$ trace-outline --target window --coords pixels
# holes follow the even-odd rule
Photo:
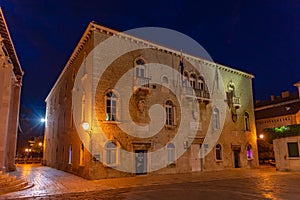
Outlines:
[[[215,109],[214,107],[212,117],[213,124],[213,128],[216,130],[220,129],[219,115],[219,111],[216,107]]]
[[[201,91],[204,91],[205,87],[204,89],[204,81],[203,77],[199,76],[198,81],[198,86]]]
[[[107,153],[106,157],[106,161],[108,165],[118,164],[117,163],[117,148],[116,144],[112,142],[108,142],[106,146],[106,153]]]
[[[106,121],[117,121],[117,96],[112,92],[108,92],[106,95]]]
[[[250,124],[249,119],[249,115],[246,111],[244,115],[245,130],[246,131],[250,131]]]
[[[188,77],[188,73],[186,70],[183,75],[182,85],[185,87],[187,87]]]
[[[85,145],[81,144],[80,153],[80,163],[78,164],[83,165],[84,165],[84,146]]]
[[[220,144],[217,144],[216,147],[216,160],[222,160],[222,148]]]
[[[145,65],[144,67],[145,62],[141,59],[137,59],[139,60],[136,60],[136,77],[145,77]]]
[[[190,77],[190,87],[195,88],[196,84],[196,75],[195,74],[191,74]]]
[[[166,103],[165,107],[166,111],[166,125],[172,125],[170,126],[174,125],[174,109],[173,104],[172,102],[168,100]]]
[[[291,157],[299,157],[299,153],[298,142],[289,142],[287,143],[288,149],[288,156]]]
[[[70,144],[69,151],[69,155],[68,164],[72,164],[72,144]]]
[[[246,148],[247,152],[247,158],[249,159],[253,159],[252,147],[249,143],[249,145],[247,145],[247,150]]]
[[[173,143],[169,143],[167,146],[168,157],[168,161],[169,165],[170,163],[174,163],[175,159],[175,147]]]
[[[162,82],[164,85],[168,85],[169,83],[168,78],[165,76],[162,77]]]

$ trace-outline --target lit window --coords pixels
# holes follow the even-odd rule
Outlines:
[[[219,110],[216,108],[214,108],[213,111],[212,118],[213,124],[213,128],[216,130],[220,129],[219,113]]]
[[[174,125],[174,110],[173,103],[171,101],[167,101],[165,106],[166,112],[166,125]]]
[[[169,143],[167,146],[168,156],[168,163],[174,163],[175,159],[175,147],[173,143]]]
[[[112,92],[108,92],[106,95],[106,121],[117,121],[117,96]]]
[[[247,146],[247,157],[248,159],[252,159],[253,158],[252,147],[250,144],[248,145]]]
[[[216,160],[222,160],[222,148],[220,144],[217,144],[216,147]]]
[[[291,157],[299,157],[299,153],[298,142],[289,142],[287,143],[288,149],[288,156]]]
[[[108,165],[112,165],[117,163],[117,148],[116,144],[112,142],[108,142],[106,146],[106,153],[107,153],[106,157],[106,161]]]
[[[250,131],[250,126],[249,115],[246,111],[244,115],[245,130],[246,131]]]
[[[85,145],[81,144],[80,153],[80,165],[84,165],[84,146]]]
[[[72,144],[70,144],[69,151],[69,155],[68,164],[72,164]]]

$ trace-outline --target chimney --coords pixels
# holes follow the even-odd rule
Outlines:
[[[269,96],[271,97],[271,101],[274,101],[275,100],[275,96],[273,95]]]
[[[289,91],[285,91],[281,93],[282,98],[286,98],[290,96],[289,93]]]
[[[298,87],[298,95],[300,100],[300,82],[298,82],[294,84],[294,86]]]

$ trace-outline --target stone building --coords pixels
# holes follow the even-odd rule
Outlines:
[[[265,128],[276,128],[289,125],[300,124],[300,82],[293,84],[298,88],[298,92],[290,94],[289,91],[282,92],[281,96],[276,96],[272,95],[269,100],[263,101],[256,101],[255,106],[255,116],[257,132],[259,134],[263,134]]]
[[[15,158],[17,135],[17,131],[19,115],[19,111],[20,97],[22,81],[23,72],[20,65],[12,40],[1,8],[0,9],[0,42],[1,46],[0,51],[0,164],[1,170],[6,171],[11,171],[15,170]]]
[[[300,171],[300,156],[299,152],[300,136],[293,136],[289,137],[286,137],[278,139],[273,140],[274,151],[276,162],[276,169],[282,171]]]
[[[221,170],[227,168],[250,168],[258,166],[256,138],[252,89],[252,75],[209,61],[182,53],[150,42],[125,33],[121,33],[91,22],[88,26],[55,84],[46,99],[46,122],[44,142],[44,164],[55,168],[73,173],[89,179],[96,179],[147,174],[183,173],[196,171]]]

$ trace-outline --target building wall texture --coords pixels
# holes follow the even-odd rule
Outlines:
[[[96,179],[126,176],[148,173],[148,174],[185,173],[195,171],[219,170],[238,167],[247,168],[257,167],[258,163],[252,89],[252,80],[253,76],[221,65],[206,61],[202,62],[204,68],[212,67],[217,68],[218,76],[222,77],[223,93],[225,98],[221,100],[226,107],[218,113],[224,116],[224,126],[220,131],[220,136],[215,144],[206,144],[205,139],[208,133],[211,134],[211,120],[215,107],[211,100],[211,95],[208,91],[207,82],[215,82],[206,78],[201,92],[196,94],[197,98],[192,97],[186,93],[188,88],[182,89],[177,75],[167,72],[163,66],[155,71],[151,71],[151,66],[146,65],[150,63],[158,63],[177,71],[181,57],[180,52],[170,51],[166,48],[153,45],[129,36],[119,37],[120,48],[128,47],[135,49],[123,54],[107,65],[99,79],[98,74],[103,70],[100,66],[109,61],[109,56],[118,53],[115,47],[111,53],[108,46],[105,55],[95,49],[116,32],[91,22],[59,78],[46,99],[47,107],[46,113],[47,117],[44,146],[44,163],[49,166],[70,172],[89,179]],[[157,104],[163,107],[168,101],[172,101],[173,118],[172,124],[166,124],[154,135],[142,138],[136,136],[151,131],[146,125],[151,123],[151,106]],[[177,159],[169,162],[168,155],[153,158],[146,153],[159,151],[167,146],[180,132],[191,132],[195,124],[197,125],[195,137],[174,142],[175,149],[174,154],[179,154],[179,148],[185,148],[183,154]],[[107,108],[107,95],[110,91],[116,95],[116,120],[109,119]],[[206,74],[194,68],[192,64],[187,61],[193,57],[185,55],[184,60],[184,73],[188,74],[190,80],[191,74],[195,74],[197,78]],[[181,106],[186,105],[191,108],[196,99],[198,115],[194,118],[184,115]],[[135,67],[138,60],[142,61],[145,67],[142,78],[135,76]],[[125,78],[128,85],[115,86],[125,73],[133,69],[133,73]],[[124,91],[133,91],[128,101],[123,96],[124,87],[129,87]],[[169,85],[180,90],[180,101],[174,92],[170,90]],[[155,79],[155,73],[160,74],[157,83],[148,84],[149,79]],[[181,121],[189,119],[186,129],[180,129]],[[115,157],[111,157],[109,146],[113,142]],[[133,152],[135,157],[128,157],[122,150]],[[153,170],[160,163],[166,163],[165,167]],[[131,121],[138,125],[135,129],[128,126]],[[143,160],[141,172],[138,167],[139,159]],[[81,124],[88,123],[87,130],[83,130]],[[200,159],[200,152],[208,154]],[[124,165],[124,170],[117,170],[120,165]],[[218,150],[221,146],[221,157],[216,147],[218,143]],[[139,85],[139,81],[143,81],[144,85]],[[201,86],[196,85],[198,92]],[[124,130],[130,130],[131,134]],[[99,134],[102,130],[104,135]]]

